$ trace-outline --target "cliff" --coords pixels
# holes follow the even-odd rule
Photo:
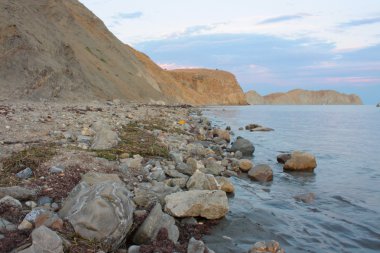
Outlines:
[[[352,94],[349,95],[330,90],[312,91],[297,89],[284,93],[275,93],[264,96],[260,96],[259,94],[254,91],[250,91],[246,93],[247,101],[251,104],[274,104],[281,105],[279,104],[288,105],[347,105],[351,104],[356,105],[361,105],[362,102],[359,96]]]
[[[219,70],[199,69],[181,69],[168,71],[168,72],[172,77],[188,89],[195,91],[194,98],[198,104],[218,105],[216,104],[225,105],[246,105],[247,103],[245,96],[234,75],[228,72]]]
[[[2,0],[0,4],[0,99],[51,100],[78,101],[100,99],[113,99],[117,98],[129,101],[144,102],[188,103],[193,104],[208,104],[207,95],[198,90],[194,90],[176,80],[171,73],[166,72],[157,65],[147,56],[122,43],[107,29],[103,22],[84,6],[76,0],[54,0],[22,1]],[[218,86],[218,88],[226,87],[226,91],[217,94],[227,94],[227,98],[222,97],[211,100],[214,103],[234,103],[239,100],[232,99],[227,86]],[[241,91],[240,99],[245,100],[244,96]],[[213,88],[216,83],[210,83]],[[207,82],[202,83],[208,87]],[[204,90],[211,91],[212,88]]]

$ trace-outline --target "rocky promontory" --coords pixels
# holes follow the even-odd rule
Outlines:
[[[362,102],[359,96],[352,94],[348,95],[331,90],[311,91],[307,90],[298,89],[283,93],[274,93],[264,96],[259,95],[256,91],[249,91],[246,93],[246,97],[249,104],[254,105],[315,105],[361,105]]]
[[[200,105],[213,104],[246,104],[245,96],[232,74],[220,71],[208,70],[193,70],[191,75],[186,69],[182,78],[178,79],[170,73],[162,69],[146,55],[123,43],[109,31],[102,21],[77,0],[63,0],[17,1],[5,0],[0,2],[0,100],[17,99],[38,101],[42,100],[55,101],[83,101],[115,99],[119,99],[130,102],[158,103],[163,104],[183,103]]]

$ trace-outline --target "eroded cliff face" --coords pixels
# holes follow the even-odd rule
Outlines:
[[[172,77],[185,87],[195,92],[193,98],[197,104],[220,105],[246,105],[247,102],[244,94],[234,75],[228,72],[219,70],[199,69],[181,69],[177,70],[168,71]]]
[[[251,91],[246,93],[247,101],[251,104],[258,104],[299,105],[350,105],[348,104],[356,105],[361,105],[362,102],[359,96],[352,94],[348,95],[331,90],[311,91],[299,89],[295,89],[286,93],[275,93],[264,96],[260,96],[257,92]]]
[[[158,66],[147,56],[122,43],[107,29],[101,20],[76,0],[54,0],[22,1],[2,0],[0,4],[0,99],[49,100],[69,100],[78,101],[98,99],[113,99],[117,98],[129,101],[204,104],[209,104],[206,94],[202,94],[202,90],[194,90],[179,82],[169,73]],[[227,88],[224,92],[218,91],[217,95],[226,94],[226,98],[218,98],[225,104],[230,102],[234,104],[238,102],[230,92],[231,88],[227,85],[218,85],[219,88]],[[213,99],[212,103],[218,104],[218,99]],[[215,87],[215,82],[210,82],[211,87]],[[241,92],[240,99],[245,99]],[[206,86],[210,85],[206,82],[202,83]],[[204,89],[208,92],[213,89]]]

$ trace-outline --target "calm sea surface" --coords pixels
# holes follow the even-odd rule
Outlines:
[[[233,178],[237,193],[229,199],[230,211],[226,218],[215,228],[212,236],[208,236],[205,240],[209,247],[219,253],[228,252],[246,252],[256,241],[273,239],[279,241],[288,253],[307,252],[330,253],[343,252],[380,253],[380,109],[373,106],[246,106],[244,107],[210,107],[205,109],[204,115],[210,118],[214,124],[223,127],[230,125],[236,136],[242,136],[252,141],[256,149],[253,160],[254,164],[269,164],[274,170],[274,182],[267,184],[261,184],[245,179]],[[313,174],[285,173],[275,157],[282,152],[290,152],[295,150],[308,151],[316,156],[318,165]],[[256,123],[276,130],[272,132],[251,132],[237,130],[250,123]],[[316,198],[312,204],[299,203],[293,198],[296,194],[315,192]]]

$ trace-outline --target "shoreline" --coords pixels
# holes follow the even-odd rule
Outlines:
[[[208,119],[202,116],[201,107],[123,104],[118,101],[104,103],[98,102],[86,104],[28,103],[1,104],[0,121],[5,128],[0,131],[1,186],[0,197],[17,194],[7,192],[7,187],[18,186],[22,188],[20,196],[12,196],[13,214],[0,209],[0,217],[10,223],[11,231],[1,230],[0,248],[5,252],[18,248],[28,248],[32,242],[36,244],[32,231],[36,231],[38,227],[48,227],[62,239],[64,249],[73,252],[87,250],[111,252],[152,252],[158,248],[165,252],[191,252],[189,248],[201,245],[205,252],[212,252],[201,240],[228,210],[228,203],[223,202],[234,189],[228,177],[240,174],[239,160],[227,148],[232,139],[229,131],[212,127]],[[79,207],[67,207],[70,200],[78,198],[74,193],[84,184],[87,192],[98,185],[106,185],[111,176],[113,184],[120,181],[121,187],[130,194],[128,201],[132,217],[127,222],[123,216],[117,221],[129,223],[129,229],[117,227],[106,236],[96,230],[106,230],[98,220],[105,215],[95,210],[102,210],[103,206],[86,199],[96,209],[92,211],[86,210],[79,219],[82,223],[78,224],[72,216],[65,214],[66,209]],[[196,208],[195,213],[182,213],[167,206],[168,197],[182,192],[186,193],[219,194],[215,199],[216,206],[212,206],[212,213],[220,211],[217,216],[211,215],[205,202]],[[87,219],[91,220],[92,231],[89,236],[82,224]],[[29,169],[32,173],[23,179],[18,178],[20,172]],[[119,210],[112,201],[105,210],[112,212]],[[153,232],[141,229],[145,226],[153,227]],[[30,193],[27,197],[22,191],[25,187]],[[166,220],[167,224],[159,223],[161,219]],[[35,213],[33,219],[28,218],[31,213]],[[149,221],[151,225],[143,225]]]

